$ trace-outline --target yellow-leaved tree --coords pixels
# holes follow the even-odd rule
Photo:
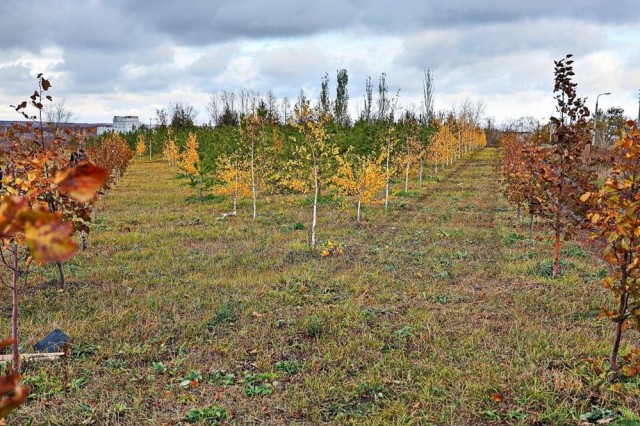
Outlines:
[[[353,154],[350,149],[345,155],[337,156],[338,168],[336,174],[331,178],[342,193],[352,198],[356,203],[356,220],[359,225],[361,221],[361,206],[364,204],[369,204],[374,202],[376,196],[385,188],[386,182],[386,173],[382,163],[384,162],[386,156],[377,156],[373,153],[366,155],[359,155]]]
[[[256,113],[252,113],[242,118],[241,126],[240,130],[241,134],[241,148],[246,150],[249,160],[250,179],[253,205],[253,219],[257,219],[257,209],[258,177],[258,168],[256,162],[259,148],[264,144],[264,120]]]
[[[237,215],[237,204],[239,199],[251,197],[253,193],[249,184],[251,176],[246,169],[246,165],[243,166],[237,154],[231,154],[233,155],[220,157],[218,160],[216,168],[216,178],[222,183],[216,188],[215,192],[220,195],[232,197],[233,203],[233,209],[231,213],[224,214],[223,217]]]
[[[163,152],[163,158],[168,162],[171,167],[176,167],[180,159],[180,152],[175,138],[172,133],[170,127],[167,131],[167,135],[165,138]]]
[[[392,158],[394,150],[398,142],[394,127],[388,122],[386,126],[385,143],[382,154],[384,159],[385,173],[385,191],[384,206],[386,211],[388,209],[389,201],[391,197],[390,192],[390,183],[394,170],[392,163]]]
[[[146,149],[145,138],[143,134],[139,134],[137,137],[136,149],[135,150],[136,155],[140,156],[141,157],[145,155],[146,153]]]
[[[418,165],[423,154],[423,146],[418,135],[418,122],[410,118],[405,121],[405,126],[404,145],[402,154],[398,158],[400,165],[404,170],[405,179],[404,188],[404,194],[408,193],[411,169]]]
[[[188,138],[186,149],[180,156],[178,163],[179,170],[182,170],[190,182],[190,185],[198,188],[198,194],[201,199],[203,197],[204,183],[204,175],[203,166],[198,151],[198,144],[197,137],[194,133],[190,132]]]
[[[295,147],[293,159],[289,161],[286,167],[287,174],[281,182],[296,192],[304,194],[313,193],[312,214],[312,222],[310,232],[310,249],[315,249],[317,241],[316,237],[318,200],[322,186],[330,181],[332,175],[331,171],[333,160],[338,154],[338,148],[329,142],[329,135],[326,128],[330,118],[322,113],[319,108],[310,108],[309,101],[305,99],[294,108],[295,120],[293,125],[300,133],[294,138],[299,144]]]
[[[434,174],[437,175],[438,173],[439,166],[444,167],[452,162],[457,143],[457,140],[451,131],[448,125],[444,124],[439,124],[437,132],[435,133],[427,150],[427,155],[428,161],[434,166]]]

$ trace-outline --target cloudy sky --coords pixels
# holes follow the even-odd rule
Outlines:
[[[301,88],[314,100],[318,97],[321,79],[328,71],[334,91],[336,69],[347,68],[349,77],[350,108],[353,113],[361,107],[366,77],[370,75],[375,83],[384,71],[391,93],[400,89],[400,104],[420,106],[423,69],[433,69],[436,109],[449,109],[467,99],[485,103],[487,115],[501,121],[522,116],[549,117],[554,111],[553,93],[553,60],[574,53],[579,96],[588,98],[587,104],[592,110],[598,93],[609,92],[613,95],[600,98],[600,107],[623,106],[628,116],[637,117],[640,82],[640,7],[637,0],[538,0],[534,1],[508,0],[404,0],[322,0],[183,0],[179,1],[73,0],[1,0],[0,5],[0,121],[20,118],[8,105],[26,99],[36,86],[35,74],[42,72],[52,80],[54,98],[65,98],[67,107],[83,122],[110,122],[113,115],[138,115],[144,123],[155,118],[155,110],[176,102],[195,106],[200,123],[208,121],[205,107],[211,91],[249,89],[264,93],[271,89],[277,97],[295,99]]]

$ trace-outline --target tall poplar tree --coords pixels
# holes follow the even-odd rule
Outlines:
[[[337,71],[337,78],[336,97],[334,105],[334,118],[337,123],[342,126],[346,126],[350,125],[350,119],[348,111],[348,106],[349,96],[347,87],[348,81],[348,74],[346,69],[341,69]]]

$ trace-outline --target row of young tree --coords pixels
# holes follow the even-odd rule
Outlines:
[[[79,247],[73,238],[74,233],[88,231],[87,224],[90,220],[96,192],[107,187],[111,172],[88,161],[84,150],[80,146],[69,156],[70,147],[80,144],[85,135],[58,128],[50,135],[46,135],[42,118],[46,102],[52,102],[52,97],[47,93],[52,84],[40,74],[38,78],[38,87],[28,101],[23,101],[13,108],[31,121],[27,124],[14,126],[3,134],[0,158],[2,175],[0,191],[0,258],[1,264],[0,281],[11,293],[12,304],[11,325],[11,338],[0,342],[0,349],[11,346],[13,353],[13,367],[4,371],[5,375],[0,378],[0,418],[4,418],[25,401],[29,393],[29,388],[20,384],[19,321],[19,297],[22,289],[26,286],[32,264],[41,265],[54,262],[58,264],[63,278],[62,262],[69,260]],[[34,116],[26,112],[35,110]]]
[[[640,133],[636,123],[630,121],[621,127],[614,146],[605,150],[594,150],[592,127],[588,121],[589,113],[584,99],[577,96],[571,54],[555,63],[555,81],[554,90],[559,116],[551,119],[551,124],[555,130],[551,137],[539,132],[527,135],[515,132],[506,132],[501,135],[500,142],[504,152],[500,173],[507,199],[517,206],[519,219],[521,208],[527,208],[530,216],[529,232],[532,239],[534,216],[549,224],[553,232],[554,254],[552,277],[557,278],[560,273],[561,243],[585,229],[591,230],[591,239],[604,246],[603,256],[612,271],[604,280],[604,286],[612,291],[618,305],[613,309],[603,308],[602,316],[610,318],[616,325],[616,332],[610,358],[612,378],[640,375],[640,358],[636,356],[624,356],[621,364],[619,354],[623,333],[633,327],[640,332]],[[604,179],[604,185],[598,185],[599,177]]]
[[[426,125],[407,113],[400,121],[379,121],[371,124],[364,122],[348,129],[340,125],[321,103],[313,107],[305,99],[300,106],[296,105],[289,124],[284,125],[274,124],[267,116],[256,111],[243,116],[239,127],[222,126],[206,131],[191,130],[179,142],[179,135],[169,127],[163,132],[162,153],[165,160],[183,173],[198,190],[200,197],[211,184],[215,184],[214,192],[232,198],[232,210],[224,216],[237,216],[238,201],[244,198],[252,198],[252,217],[257,219],[259,199],[262,193],[300,193],[311,197],[313,209],[310,230],[310,247],[315,248],[317,241],[316,234],[318,198],[328,189],[351,199],[355,208],[355,220],[360,224],[362,205],[383,204],[387,209],[392,195],[392,182],[403,181],[403,192],[409,192],[412,177],[417,178],[417,184],[422,186],[425,169],[430,168],[434,175],[470,150],[486,146],[485,133],[471,120],[452,115],[442,121],[435,117]],[[138,134],[136,141],[136,152],[145,155],[161,128],[156,133]],[[209,144],[201,144],[200,140],[208,140]]]

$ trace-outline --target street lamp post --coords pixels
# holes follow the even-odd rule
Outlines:
[[[597,126],[598,120],[598,105],[599,97],[603,95],[611,95],[611,93],[609,92],[604,92],[606,93],[601,93],[597,95],[595,107],[594,118],[594,132],[593,134],[592,145],[596,145]]]

